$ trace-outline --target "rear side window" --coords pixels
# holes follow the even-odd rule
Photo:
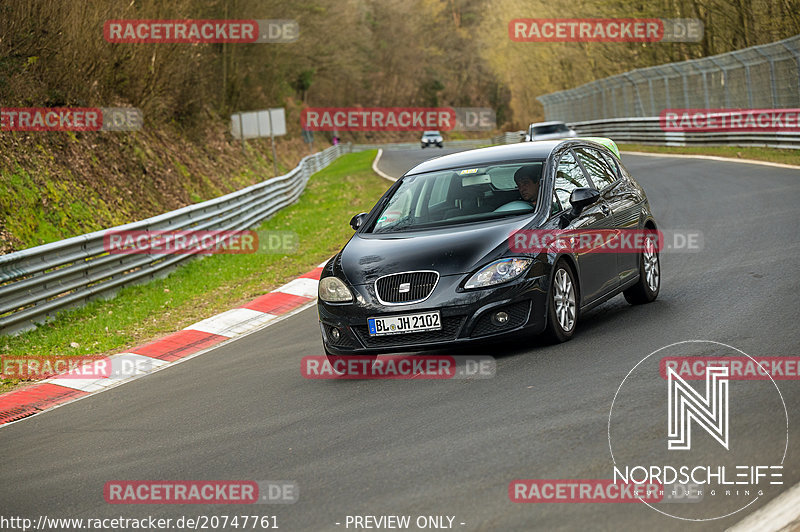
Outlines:
[[[565,209],[570,206],[569,199],[573,190],[577,188],[591,187],[586,177],[570,151],[567,151],[561,158],[557,167],[556,176],[554,187],[554,193],[561,207]]]
[[[616,174],[615,170],[601,154],[599,151],[592,148],[577,148],[575,152],[598,190],[601,190],[613,183],[616,179]]]
[[[613,170],[614,177],[618,179],[620,177],[620,173],[616,158],[612,155],[606,152],[600,152]]]

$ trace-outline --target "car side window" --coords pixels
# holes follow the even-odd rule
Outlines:
[[[557,199],[562,208],[566,208],[570,205],[569,200],[572,191],[577,188],[591,187],[586,177],[570,151],[562,155],[557,168],[554,186],[554,192]]]
[[[615,171],[609,164],[599,151],[592,148],[577,148],[575,151],[582,164],[590,176],[597,189],[601,190],[613,183],[616,179]]]
[[[614,156],[610,154],[605,152],[600,152],[613,170],[613,174],[616,180],[621,176],[620,175],[619,167],[616,160]]]

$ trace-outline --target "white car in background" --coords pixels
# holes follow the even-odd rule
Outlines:
[[[577,137],[576,131],[567,126],[564,122],[558,121],[551,121],[547,122],[531,123],[524,135],[524,142],[530,141],[547,140],[567,138],[573,138]]]
[[[421,148],[431,147],[435,146],[441,148],[443,147],[443,138],[439,131],[424,131],[420,141],[421,143]]]

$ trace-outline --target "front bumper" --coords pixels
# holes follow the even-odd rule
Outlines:
[[[351,304],[332,304],[318,300],[318,310],[323,342],[328,352],[339,355],[376,354],[427,350],[524,334],[537,334],[543,331],[546,324],[546,312],[547,276],[535,277],[496,287],[479,290],[459,291],[457,286],[464,276],[443,276],[432,295],[423,302],[404,305],[384,305],[378,302],[373,285],[352,286],[355,298]],[[417,332],[380,336],[369,336],[366,318],[410,314],[438,310],[441,316],[442,329],[438,331]],[[502,326],[494,325],[489,317],[501,309],[509,314],[509,321]],[[330,333],[335,326],[339,331],[339,337],[335,341]]]

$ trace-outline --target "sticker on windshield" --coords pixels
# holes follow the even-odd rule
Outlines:
[[[475,168],[473,169],[468,169],[459,171],[458,174],[461,175],[472,174],[478,172],[479,169]]]

